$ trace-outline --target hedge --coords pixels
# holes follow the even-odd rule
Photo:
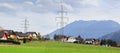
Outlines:
[[[20,45],[20,42],[9,40],[0,40],[0,43],[10,43]]]

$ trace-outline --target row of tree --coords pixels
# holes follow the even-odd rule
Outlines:
[[[116,47],[117,46],[117,42],[109,39],[105,40],[107,39],[103,39],[102,41],[101,39],[100,45],[112,46]]]

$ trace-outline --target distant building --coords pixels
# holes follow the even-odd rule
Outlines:
[[[19,40],[23,40],[25,38],[31,40],[37,40],[38,38],[37,33],[35,32],[28,32],[24,33],[20,32],[15,32],[15,33],[18,37]]]
[[[39,35],[35,32],[27,32],[27,34],[29,34],[32,38],[33,39],[38,39],[37,35],[38,36]],[[28,38],[30,38],[29,36]]]
[[[0,40],[7,40],[8,37],[9,36],[4,33],[0,33]]]
[[[72,36],[68,36],[68,37],[64,35],[55,35],[54,38],[54,40],[65,42],[72,42],[76,41],[76,38]]]
[[[0,39],[3,40],[7,40],[7,39],[12,37],[16,38],[15,35],[14,31],[12,30],[1,30],[0,33]]]
[[[85,40],[85,43],[88,44],[99,45],[99,40],[97,39],[91,38],[89,38]]]
[[[62,42],[66,41],[66,38],[68,38],[64,35],[56,35],[56,33],[54,36],[54,40],[60,41],[64,41]]]
[[[66,43],[67,42],[75,42],[76,40],[76,38],[72,36],[71,36],[67,37]]]

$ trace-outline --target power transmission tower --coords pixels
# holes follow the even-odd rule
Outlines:
[[[61,0],[60,5],[60,9],[59,13],[60,15],[61,16],[57,17],[60,21],[57,22],[57,26],[58,25],[60,24],[60,28],[59,35],[64,35],[64,27],[66,23],[65,20],[67,17],[63,16],[67,13],[64,11],[63,0]]]
[[[25,18],[24,23],[24,32],[26,33],[28,29],[28,24],[29,26],[27,18]]]

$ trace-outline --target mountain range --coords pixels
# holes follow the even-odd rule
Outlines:
[[[79,34],[82,38],[86,39],[87,38],[98,38],[110,33],[113,32],[120,30],[120,24],[114,21],[110,20],[99,20],[101,21],[93,20],[87,21],[81,20],[77,20],[79,21],[75,21],[69,24],[64,27],[64,35],[68,36],[72,36],[77,37]],[[62,28],[58,29],[50,33],[50,37],[52,37],[56,34],[59,34],[60,33],[60,29]]]

